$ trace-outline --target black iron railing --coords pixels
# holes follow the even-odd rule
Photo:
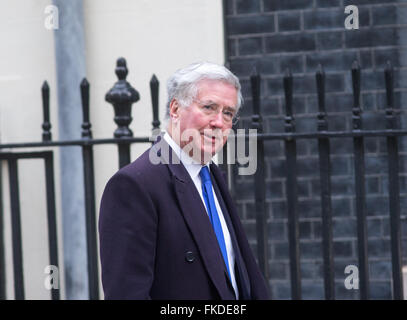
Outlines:
[[[299,237],[297,157],[296,144],[300,139],[314,140],[318,141],[319,177],[321,185],[321,193],[320,197],[322,212],[322,249],[324,277],[325,299],[335,299],[333,243],[332,228],[330,138],[349,138],[353,140],[353,148],[356,208],[357,216],[357,242],[359,269],[360,299],[369,299],[369,282],[365,180],[365,155],[364,140],[368,137],[386,137],[387,141],[389,188],[389,201],[391,245],[393,292],[393,299],[403,299],[402,274],[399,179],[399,162],[398,140],[403,136],[407,136],[407,130],[401,130],[397,128],[393,100],[393,70],[389,62],[384,73],[387,100],[386,115],[386,130],[363,130],[362,113],[360,105],[360,67],[356,61],[351,68],[354,103],[352,110],[353,131],[328,131],[327,115],[325,107],[325,75],[321,65],[316,73],[316,83],[319,111],[317,115],[317,131],[303,133],[295,131],[295,117],[292,112],[293,94],[293,77],[288,69],[283,79],[285,99],[285,133],[263,133],[261,125],[260,104],[260,75],[255,71],[251,78],[251,84],[253,108],[251,127],[258,130],[257,139],[258,151],[257,149],[258,169],[255,174],[256,219],[257,227],[257,254],[260,266],[268,279],[269,261],[267,257],[268,241],[267,229],[265,225],[267,220],[264,204],[265,198],[264,168],[265,156],[273,156],[264,154],[264,143],[271,140],[284,140],[286,169],[286,194],[289,252],[291,291],[291,299],[301,299],[301,283]]]
[[[91,124],[89,118],[89,82],[85,79],[81,82],[80,87],[82,102],[83,118],[81,139],[61,141],[52,141],[51,126],[49,119],[49,100],[50,90],[46,81],[41,88],[42,94],[44,122],[42,126],[43,130],[41,142],[17,143],[10,143],[0,144],[0,160],[8,160],[11,212],[11,224],[15,299],[25,299],[22,238],[21,231],[18,173],[18,159],[39,158],[44,160],[45,164],[47,209],[48,213],[48,238],[50,264],[58,267],[58,255],[54,183],[53,150],[34,152],[1,152],[2,149],[15,150],[25,148],[36,148],[76,146],[81,147],[82,151],[84,182],[86,222],[86,235],[89,288],[89,299],[99,299],[99,275],[98,264],[95,193],[93,147],[102,144],[114,144],[118,146],[119,169],[130,162],[130,144],[135,143],[152,143],[151,137],[134,137],[128,125],[132,122],[131,111],[131,105],[139,100],[139,93],[125,80],[128,72],[125,59],[120,57],[117,61],[116,74],[119,79],[106,95],[106,100],[113,105],[115,113],[114,120],[118,126],[114,134],[114,138],[108,139],[92,139]],[[0,219],[0,299],[6,299],[6,290],[3,224],[3,206],[1,202]],[[160,124],[158,117],[158,92],[159,84],[157,78],[153,75],[151,82],[151,89],[153,116],[153,129],[159,128]],[[51,298],[56,300],[60,298],[59,290],[51,289]]]

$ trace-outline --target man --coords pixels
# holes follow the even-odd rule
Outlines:
[[[254,259],[224,179],[218,167],[209,160],[223,147],[242,101],[239,80],[228,70],[222,66],[209,63],[197,63],[177,71],[168,81],[168,125],[164,136],[134,162],[118,171],[108,182],[102,197],[99,222],[102,281],[106,299],[267,299],[268,295],[265,282]]]

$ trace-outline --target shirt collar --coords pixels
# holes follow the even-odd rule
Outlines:
[[[198,162],[189,156],[186,152],[182,150],[178,144],[174,141],[167,131],[166,130],[163,138],[170,146],[174,151],[179,158],[181,162],[184,166],[188,172],[192,179],[194,179],[198,176],[200,171],[203,166]],[[210,169],[209,165],[210,161],[209,163],[205,165]]]

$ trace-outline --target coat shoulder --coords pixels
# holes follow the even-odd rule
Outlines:
[[[146,179],[162,174],[162,170],[166,170],[162,163],[155,163],[151,158],[151,151],[150,153],[151,147],[140,156],[134,161],[118,170],[116,174],[129,176],[133,177],[148,178]]]
[[[135,189],[141,189],[152,195],[158,193],[156,192],[162,189],[156,186],[164,186],[170,178],[167,166],[161,163],[155,164],[150,160],[149,156],[150,148],[131,163],[119,169],[107,182],[104,191],[105,192],[110,189],[115,188],[119,185],[123,188],[132,190]],[[124,190],[122,191],[128,192],[128,190]]]

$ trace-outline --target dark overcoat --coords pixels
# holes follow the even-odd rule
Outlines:
[[[235,299],[234,291],[229,280],[217,240],[199,193],[184,166],[172,152],[165,140],[161,139],[135,161],[119,170],[107,183],[102,197],[99,220],[100,250],[103,288],[106,299],[168,299],[172,300],[185,299],[207,300],[220,299],[230,300]],[[268,299],[267,286],[254,258],[223,176],[220,170],[215,164],[210,164],[210,170],[215,191],[230,232],[236,258],[236,275],[240,299]]]

